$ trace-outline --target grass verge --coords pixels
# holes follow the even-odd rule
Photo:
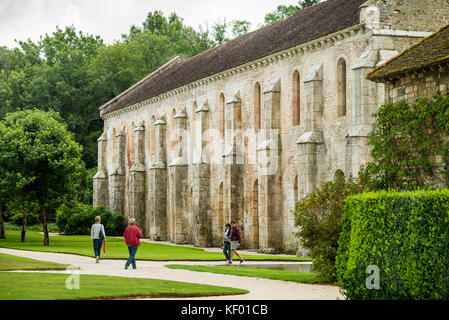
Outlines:
[[[181,265],[172,264],[170,265],[166,265],[167,268],[176,269],[183,269],[192,271],[205,272],[220,274],[240,276],[262,278],[277,280],[290,281],[294,282],[310,284],[314,284],[318,283],[317,276],[315,273],[308,273],[278,270],[255,268],[247,268],[227,266],[203,266]]]
[[[43,235],[37,232],[29,231],[26,236],[26,242],[20,242],[20,231],[6,231],[6,239],[0,239],[0,247],[21,250],[75,254],[93,257],[93,245],[90,236],[50,236],[50,246],[43,246]],[[162,244],[158,244],[141,242],[141,245],[137,251],[136,260],[166,261],[224,261],[224,254],[215,252],[207,252],[202,249]],[[106,238],[106,257],[102,253],[102,258],[111,259],[127,259],[129,255],[127,247],[122,238]],[[263,260],[280,261],[309,261],[312,259],[292,256],[260,255],[245,255],[245,259],[249,261],[254,260],[265,261]]]
[[[85,299],[121,299],[141,297],[163,298],[212,296],[245,294],[249,291],[233,288],[195,284],[171,281],[151,279],[107,276],[80,275],[79,284],[79,289],[74,289],[70,290],[66,288],[67,274],[29,273],[7,272],[0,272],[0,300],[62,300]]]
[[[34,259],[19,257],[12,255],[4,254],[0,254],[0,271],[23,270],[65,270],[70,265],[61,264],[50,262],[36,260]]]

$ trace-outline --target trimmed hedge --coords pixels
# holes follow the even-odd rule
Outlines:
[[[105,228],[106,236],[122,236],[125,228],[124,216],[118,214],[114,214],[106,208],[100,206],[100,207],[93,208],[92,206],[80,203],[74,203],[76,204],[64,205],[57,211],[56,219],[56,223],[61,232],[67,235],[90,235],[91,227],[95,222],[95,216],[101,216],[101,222]]]
[[[342,222],[342,230],[336,262],[338,279],[348,299],[449,299],[449,189],[442,190],[405,192],[383,191],[375,193],[369,193],[348,197],[345,202],[345,210]],[[365,271],[369,265],[378,265],[380,272],[380,288],[368,290],[366,286],[367,277],[372,274]]]

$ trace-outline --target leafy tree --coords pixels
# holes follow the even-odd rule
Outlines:
[[[19,48],[8,52],[8,61],[15,61],[8,64],[3,63],[0,72],[0,97],[1,115],[9,112],[13,112],[19,108],[26,109],[38,108],[45,111],[51,108],[60,113],[67,123],[70,130],[75,133],[76,140],[83,145],[88,145],[88,139],[92,139],[90,133],[99,131],[102,127],[102,122],[98,114],[98,107],[101,101],[95,100],[97,96],[87,91],[92,78],[89,78],[90,62],[93,56],[97,55],[99,48],[104,45],[100,38],[78,32],[71,26],[64,29],[57,28],[51,35],[46,35],[37,42],[32,42],[31,40],[19,42]],[[92,153],[84,153],[83,158],[90,166],[94,166],[96,159],[96,151]],[[6,69],[5,65],[13,66]]]
[[[229,25],[226,21],[226,19],[221,20],[223,21],[216,21],[213,26],[212,29],[213,29],[212,34],[214,38],[214,41],[216,45],[220,45],[229,41],[230,39],[228,35],[228,31]]]
[[[298,12],[298,11],[303,9],[314,5],[320,2],[322,0],[299,0],[297,5],[288,5],[290,6],[283,5],[279,5],[276,9],[276,10],[266,15],[264,21],[265,25],[269,25],[279,21],[281,21],[293,15]]]
[[[63,203],[77,198],[84,168],[81,158],[82,147],[75,141],[73,133],[68,131],[59,114],[51,110],[47,112],[34,109],[7,114],[0,123],[0,175],[0,188],[9,192],[14,195],[14,201],[22,201],[23,205],[22,209],[28,209],[37,208],[40,215],[44,231],[44,245],[49,245],[47,222],[47,212],[54,212]]]
[[[232,24],[232,34],[234,38],[239,37],[246,34],[249,30],[251,26],[251,23],[247,21],[243,20],[234,20]]]
[[[4,222],[3,218],[2,203],[1,198],[0,201],[0,239],[4,239],[6,238],[5,233]]]

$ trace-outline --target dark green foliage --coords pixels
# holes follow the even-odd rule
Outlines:
[[[19,226],[23,225],[23,213],[21,212],[15,212],[17,213],[12,213],[10,217],[8,217],[8,221],[12,222],[14,224]],[[36,224],[40,222],[39,214],[36,212],[29,212],[27,215],[27,224],[32,225]]]
[[[320,2],[322,0],[299,0],[297,5],[288,5],[290,6],[283,5],[279,5],[276,9],[276,10],[272,12],[267,14],[264,19],[265,25],[268,25],[276,22],[281,21],[293,15],[298,12],[298,11],[303,9],[314,5]]]
[[[447,186],[449,181],[449,142],[443,139],[449,135],[449,96],[439,96],[432,99],[423,98],[411,104],[400,102],[396,104],[385,104],[374,114],[375,122],[372,131],[369,136],[369,143],[372,147],[371,155],[373,159],[360,173],[360,177],[373,189],[413,190],[417,187],[422,187],[434,185]],[[440,156],[443,162],[438,173],[433,164],[436,156]]]
[[[58,112],[67,124],[68,129],[75,134],[76,141],[84,147],[82,156],[87,168],[95,167],[97,159],[97,140],[103,130],[103,122],[99,116],[99,107],[177,55],[184,57],[190,57],[210,48],[213,44],[207,33],[199,32],[190,27],[184,25],[182,19],[175,14],[166,17],[160,12],[149,13],[141,28],[132,25],[129,34],[123,35],[122,41],[117,41],[110,45],[105,45],[99,36],[86,35],[72,27],[58,28],[51,34],[47,34],[38,41],[20,41],[17,49],[0,48],[0,117],[9,112],[15,112],[18,108],[25,109],[37,108],[44,111],[52,109]]]
[[[347,179],[343,176],[337,176],[336,181],[325,183],[321,188],[310,194],[305,198],[297,203],[295,214],[296,218],[296,223],[300,228],[298,234],[302,246],[309,251],[310,256],[314,259],[314,271],[318,273],[318,279],[322,282],[332,283],[336,281],[335,258],[337,253],[338,241],[341,231],[341,219],[343,212],[343,207],[344,201],[347,196],[359,193],[364,191],[364,187],[352,178]]]
[[[123,235],[125,225],[123,216],[118,214],[114,214],[104,207],[100,207],[92,208],[92,206],[80,203],[74,203],[67,205],[63,205],[57,212],[56,219],[56,223],[61,232],[67,235],[90,235],[91,227],[95,222],[95,216],[101,216],[101,223],[104,225],[107,236],[119,236]]]
[[[348,197],[345,202],[343,221],[343,229],[339,242],[338,254],[336,263],[339,283],[345,291],[348,299],[407,299],[449,299],[449,189],[432,191],[416,191],[410,192],[384,191],[369,193]],[[365,285],[367,276],[366,268],[371,265],[377,265],[380,270],[380,289],[368,290]]]
[[[43,225],[45,237],[44,242],[48,245],[47,219],[61,204],[78,198],[81,181],[84,170],[84,164],[81,159],[82,147],[75,141],[73,133],[68,131],[59,114],[51,110],[48,112],[35,109],[8,113],[0,123],[0,196],[10,211],[23,213],[38,212]]]

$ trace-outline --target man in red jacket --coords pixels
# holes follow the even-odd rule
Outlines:
[[[136,221],[133,217],[129,221],[130,225],[126,229],[124,233],[124,235],[125,241],[128,247],[129,253],[129,257],[125,265],[125,269],[128,269],[129,265],[132,264],[133,269],[136,269],[136,262],[135,257],[138,247],[140,244],[140,239],[142,236],[141,231],[137,228],[139,227],[135,226]]]

